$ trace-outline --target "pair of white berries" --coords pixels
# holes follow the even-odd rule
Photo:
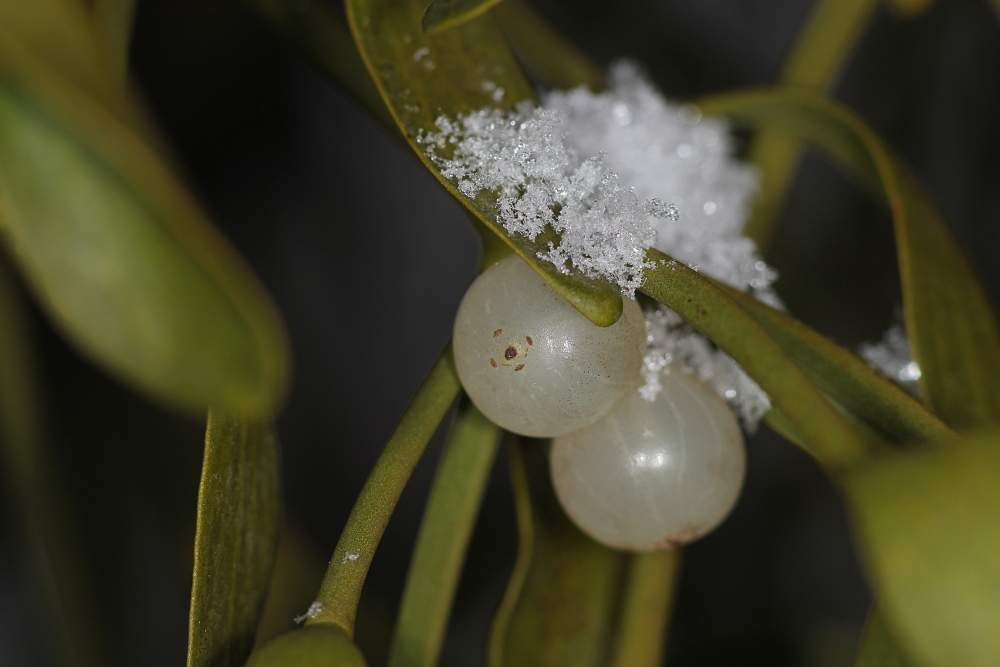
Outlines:
[[[460,379],[471,400],[486,416],[507,430],[531,437],[551,437],[550,464],[555,491],[566,512],[585,533],[611,547],[634,551],[669,549],[691,541],[710,531],[729,514],[738,496],[746,467],[742,436],[734,414],[716,393],[699,380],[678,369],[665,368],[658,397],[650,403],[639,394],[640,370],[645,349],[645,327],[642,312],[634,300],[625,299],[623,316],[612,327],[597,327],[583,316],[521,259],[513,255],[488,269],[469,288],[459,308],[454,329],[454,355]]]

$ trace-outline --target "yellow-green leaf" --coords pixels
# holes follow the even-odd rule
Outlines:
[[[910,667],[912,664],[904,654],[896,639],[891,635],[877,603],[869,615],[855,660],[854,667]]]
[[[519,527],[519,549],[514,571],[492,627],[488,650],[488,667],[595,667],[606,664],[611,657],[616,633],[616,621],[629,560],[628,555],[596,543],[577,529],[563,512],[553,492],[548,470],[547,444],[537,440],[513,439],[508,449]]]
[[[278,636],[253,653],[245,667],[366,667],[367,664],[362,653],[346,634],[336,626],[320,624],[289,631]]]
[[[890,5],[897,15],[907,19],[917,18],[926,12],[933,4],[935,0],[889,0]]]
[[[831,87],[853,50],[854,46],[877,5],[877,0],[819,0],[813,6],[804,26],[800,29],[778,76],[778,81],[783,84],[823,92]],[[761,174],[761,185],[745,227],[745,234],[760,244],[766,244],[775,223],[786,192],[795,174],[801,150],[799,142],[796,138],[763,128],[754,138],[748,158],[757,165]]]
[[[799,90],[776,88],[732,93],[702,100],[699,104],[705,114],[723,114],[737,121],[763,126],[811,143],[884,194],[893,217],[904,302],[907,332],[913,355],[921,368],[920,389],[925,403],[937,416],[956,429],[1000,421],[1000,331],[993,310],[976,274],[941,215],[917,183],[881,143],[876,135],[852,112],[817,95]]]
[[[1000,434],[996,431],[961,441],[892,454],[844,475],[840,480],[848,498],[866,561],[891,630],[918,664],[934,667],[985,667],[1000,664],[1000,551]]]
[[[867,455],[879,442],[870,442],[846,420],[784,348],[753,316],[711,281],[688,267],[655,250],[649,250],[646,258],[657,263],[656,267],[645,272],[646,281],[641,290],[646,294],[666,305],[704,334],[743,367],[770,397],[773,404],[788,420],[809,452],[828,468],[836,469]]]
[[[622,604],[622,610],[611,663],[612,667],[661,667],[665,653],[667,628],[681,557],[680,549],[637,554],[631,557]]]
[[[782,346],[809,375],[819,388],[843,408],[877,428],[885,437],[903,443],[940,440],[956,436],[952,431],[898,385],[875,371],[853,353],[837,345],[790,315],[770,307],[747,294],[724,284],[716,282],[717,286],[752,315]]]
[[[136,106],[114,88],[91,41],[89,24],[59,0],[40,0],[38,4],[0,0],[0,19],[16,17],[10,24],[0,20],[0,229],[37,298],[54,322],[83,353],[134,386],[173,406],[202,413],[209,403],[238,412],[270,414],[285,392],[288,350],[281,322],[268,297],[235,252],[214,229],[157,152]],[[44,28],[51,17],[52,33]]]
[[[502,0],[431,0],[423,15],[421,24],[424,30],[431,33],[438,32],[458,25],[476,17],[498,4]]]
[[[510,106],[519,101],[534,99],[534,92],[489,13],[437,34],[424,33],[420,24],[424,3],[420,0],[348,0],[346,4],[350,25],[363,58],[393,116],[409,142],[424,163],[447,189],[588,318],[602,326],[613,324],[621,314],[622,304],[619,288],[605,280],[589,278],[577,272],[563,274],[552,264],[538,259],[537,253],[545,251],[549,242],[558,240],[555,234],[541,235],[532,241],[520,235],[511,236],[497,221],[496,193],[481,192],[473,199],[467,198],[442,176],[416,140],[422,133],[437,132],[435,121],[441,115],[455,116],[486,108]]]
[[[278,445],[271,425],[254,418],[238,417],[211,410],[208,419],[201,482],[199,490],[192,593],[189,620],[188,667],[238,667],[244,664],[253,646],[256,629],[266,597],[277,547],[280,512],[280,477]]]
[[[470,401],[462,406],[453,426],[434,481],[418,536],[399,609],[388,662],[390,667],[433,667],[438,664],[441,647],[467,549],[500,437],[500,429],[482,414]]]

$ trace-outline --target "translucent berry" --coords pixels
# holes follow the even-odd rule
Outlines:
[[[632,299],[625,299],[623,316],[612,327],[599,327],[585,318],[520,258],[512,255],[487,270],[469,288],[459,308],[454,328],[454,355],[461,382],[475,405],[494,422],[512,432],[535,437],[560,436],[595,422],[641,380],[639,372],[644,352],[645,329],[642,311]]]
[[[675,369],[661,378],[663,389],[651,403],[633,391],[596,424],[555,439],[550,453],[551,471],[556,492],[565,511],[586,534],[611,547],[635,551],[669,549],[691,541],[709,532],[729,514],[738,497],[746,468],[742,435],[734,414],[714,391],[690,374]]]

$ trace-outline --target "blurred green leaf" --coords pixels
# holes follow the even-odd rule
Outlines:
[[[553,264],[538,259],[537,252],[546,251],[548,242],[557,240],[555,234],[541,235],[532,241],[520,235],[510,236],[497,221],[496,193],[480,192],[473,200],[464,196],[441,174],[416,141],[420,134],[438,132],[434,121],[443,114],[453,116],[486,108],[509,107],[519,101],[534,99],[534,92],[489,13],[434,35],[423,32],[420,23],[425,0],[347,0],[348,19],[361,54],[385,101],[408,141],[427,167],[450,192],[548,281],[562,295],[588,318],[602,326],[613,324],[621,314],[622,304],[619,288],[605,280],[588,278],[577,272],[562,274]],[[501,101],[494,97],[495,91],[503,90]]]
[[[703,333],[738,363],[770,397],[773,404],[787,419],[809,453],[827,468],[837,469],[869,454],[880,442],[870,442],[844,418],[808,375],[774,337],[745,309],[711,281],[697,272],[656,250],[649,250],[646,259],[657,263],[656,268],[647,270],[642,292],[664,304]]]
[[[3,486],[11,506],[21,514],[30,559],[37,588],[34,594],[44,602],[48,614],[44,630],[46,638],[53,643],[63,664],[85,667],[102,667],[107,664],[105,631],[97,614],[97,599],[87,572],[83,549],[75,527],[76,520],[59,481],[57,462],[51,458],[33,345],[25,304],[7,268],[5,258],[0,255],[0,472],[4,473]]]
[[[550,24],[528,0],[507,0],[491,13],[519,59],[530,73],[545,87],[556,89],[572,89],[583,85],[595,92],[603,89],[605,85],[603,71],[590,60],[588,56]]]
[[[489,642],[487,663],[489,667],[583,667],[603,665],[610,659],[616,632],[615,626],[630,556],[598,544],[580,532],[563,512],[553,492],[548,470],[548,445],[540,441],[512,437],[508,450],[519,530],[519,548],[515,567],[500,607],[494,619]]]
[[[189,620],[188,667],[241,667],[252,650],[257,625],[265,602],[277,548],[281,504],[279,454],[275,435],[269,423],[210,410],[208,418],[203,465],[198,500],[198,512],[194,554],[194,570]]]
[[[102,45],[112,73],[124,84],[128,68],[128,56],[135,11],[135,0],[92,0],[91,15],[99,40]]]
[[[318,611],[308,619],[307,624],[330,624],[340,627],[349,637],[353,637],[358,602],[365,579],[379,542],[402,492],[415,466],[461,390],[450,343],[420,386],[382,452],[357,499],[333,554],[317,597]]]
[[[329,76],[342,87],[386,128],[398,134],[398,129],[365,66],[343,17],[337,14],[331,6],[319,0],[246,0],[262,17],[287,39],[301,50],[321,71]]]
[[[622,617],[620,621],[611,663],[612,667],[660,667],[663,663],[668,622],[681,558],[680,550],[672,550],[631,555],[622,605]]]
[[[366,667],[367,663],[359,649],[341,629],[331,625],[319,624],[290,631],[278,636],[253,653],[245,667]]]
[[[819,388],[846,410],[879,429],[884,436],[902,443],[940,440],[956,436],[952,431],[898,385],[875,371],[856,355],[832,342],[793,317],[764,304],[751,296],[727,285],[714,281],[715,285],[746,310],[768,331],[809,375]]]
[[[894,637],[890,634],[877,602],[869,615],[853,667],[909,667],[913,664],[906,658]]]
[[[435,33],[464,23],[482,14],[498,4],[502,0],[431,0],[423,14],[421,24],[424,30],[430,33]]]
[[[1000,539],[1000,434],[992,432],[957,442],[894,453],[844,475],[840,481],[847,496],[881,607],[885,610],[893,635],[899,638],[918,663],[936,667],[987,667],[1000,663]]]
[[[832,87],[878,3],[877,0],[818,0],[813,6],[804,25],[799,31],[786,57],[777,79],[781,84],[823,92]],[[787,191],[796,172],[801,150],[798,139],[764,128],[756,134],[750,147],[749,158],[760,170],[761,183],[744,230],[747,235],[761,245],[767,244]]]
[[[55,323],[83,353],[132,384],[168,404],[201,413],[209,403],[238,412],[271,413],[285,391],[288,350],[280,320],[267,296],[240,259],[212,226],[152,146],[149,132],[137,107],[115,86],[94,42],[87,18],[71,10],[80,4],[49,0],[28,3],[0,0],[0,189],[0,224],[12,251],[35,294]]]
[[[898,16],[907,19],[911,19],[916,18],[924,14],[933,4],[935,0],[888,0],[891,7]]]
[[[926,405],[940,418],[956,430],[1000,420],[1000,332],[993,310],[976,274],[936,207],[914,180],[882,144],[876,135],[852,112],[817,95],[799,90],[776,88],[740,92],[713,97],[698,102],[704,114],[723,114],[738,122],[749,122],[810,142],[885,195],[893,216],[904,301],[907,332],[913,356],[921,368],[920,389]]]
[[[470,402],[465,402],[456,418],[439,466],[420,528],[399,610],[388,663],[390,667],[433,667],[438,664],[441,647],[468,545],[499,441],[500,429],[488,419]]]

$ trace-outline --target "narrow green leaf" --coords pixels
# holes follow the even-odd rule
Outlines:
[[[619,625],[612,662],[612,667],[659,667],[663,662],[668,621],[681,558],[681,551],[675,550],[632,555],[622,606],[622,617]]]
[[[832,88],[878,3],[877,0],[820,0],[815,3],[803,28],[799,31],[777,78],[780,83],[801,88],[823,92]],[[745,228],[745,234],[763,246],[768,241],[787,191],[796,172],[801,150],[797,138],[762,129],[751,143],[749,159],[758,166],[761,176],[760,189]]]
[[[389,667],[434,667],[438,662],[442,643],[469,542],[499,441],[500,430],[470,402],[465,402],[456,418],[433,485],[417,540],[399,610],[388,661]]]
[[[497,22],[514,51],[530,73],[546,88],[566,90],[584,86],[595,92],[603,89],[605,85],[603,72],[588,56],[550,24],[532,4],[525,0],[507,0],[490,14]]]
[[[255,418],[238,417],[211,410],[208,416],[202,472],[199,491],[187,662],[188,667],[238,667],[244,664],[252,649],[257,625],[264,605],[277,549],[280,514],[280,478],[278,446],[272,426]]]
[[[391,436],[357,499],[336,547],[317,597],[317,608],[306,624],[330,624],[340,627],[349,637],[353,637],[357,605],[371,561],[401,493],[420,457],[460,391],[460,384],[449,344],[424,380]]]
[[[135,11],[135,0],[93,0],[91,11],[93,22],[113,75],[124,84],[128,68],[128,57]]]
[[[24,304],[4,261],[0,256],[0,469],[4,474],[3,487],[12,506],[21,515],[38,594],[45,604],[47,614],[45,636],[54,645],[64,664],[86,667],[101,667],[107,663],[104,632],[98,619],[95,593],[86,572],[82,546],[77,540],[72,515],[50,458],[34,352]]]
[[[1000,421],[1000,330],[991,306],[974,270],[938,211],[920,187],[863,122],[848,109],[805,91],[776,88],[728,94],[706,99],[698,104],[705,114],[724,114],[735,120],[764,126],[812,143],[863,180],[884,193],[893,216],[904,301],[907,331],[912,352],[922,371],[919,383],[922,397],[931,411],[956,430]]]
[[[95,47],[88,50],[86,17],[60,13],[57,0],[15,4],[53,10],[52,25],[66,27],[66,44],[79,45],[79,63],[63,62],[71,55],[58,50],[31,10],[11,11],[10,0],[0,0],[0,227],[35,295],[54,322],[84,354],[136,387],[173,406],[200,412],[210,403],[231,411],[270,414],[285,392],[288,354],[284,331],[271,302],[235,252],[223,240],[153,148],[142,119],[129,100],[117,97],[107,71],[86,64],[99,59]]]
[[[491,630],[487,664],[491,667],[593,667],[606,664],[610,658],[616,629],[616,619],[629,560],[628,555],[596,543],[579,531],[563,512],[553,492],[548,470],[547,444],[537,440],[512,438],[508,450],[519,525],[519,549],[514,571]]]
[[[1000,434],[992,432],[961,441],[892,454],[844,475],[840,480],[848,498],[866,560],[893,636],[897,636],[918,664],[934,667],[983,667],[1000,664],[1000,560],[1000,484]]]
[[[450,192],[553,286],[563,296],[587,317],[599,325],[608,326],[616,322],[622,311],[620,289],[608,281],[589,278],[576,271],[564,275],[553,265],[538,258],[537,253],[545,251],[549,242],[558,240],[555,234],[541,235],[534,240],[518,235],[511,236],[497,221],[497,193],[481,192],[473,200],[462,195],[453,184],[442,176],[416,140],[424,133],[438,132],[434,121],[441,115],[455,116],[486,108],[509,107],[518,101],[534,99],[534,92],[489,13],[434,35],[423,32],[420,22],[424,4],[422,0],[347,0],[346,4],[350,26],[363,58],[386,103],[408,141],[426,166]]]
[[[421,24],[423,29],[430,33],[434,33],[451,28],[466,22],[482,14],[498,4],[502,0],[431,0],[422,17]]]
[[[832,342],[793,317],[764,304],[747,294],[722,283],[714,282],[718,287],[753,316],[782,346],[808,374],[821,390],[846,410],[879,429],[884,436],[901,443],[940,440],[956,436],[952,431],[898,385],[875,371],[856,355]]]
[[[854,663],[854,667],[911,667],[912,664],[904,654],[895,638],[891,635],[877,603],[869,615],[864,633]]]
[[[319,624],[289,631],[278,636],[253,653],[245,667],[366,667],[364,656],[342,629],[333,625]]]
[[[647,260],[658,262],[656,268],[647,270],[641,291],[664,304],[702,332],[731,357],[754,379],[769,396],[773,404],[787,419],[809,453],[827,468],[837,469],[867,455],[878,442],[868,442],[837,410],[783,347],[754,317],[711,281],[684,265],[655,250],[647,252]]]

